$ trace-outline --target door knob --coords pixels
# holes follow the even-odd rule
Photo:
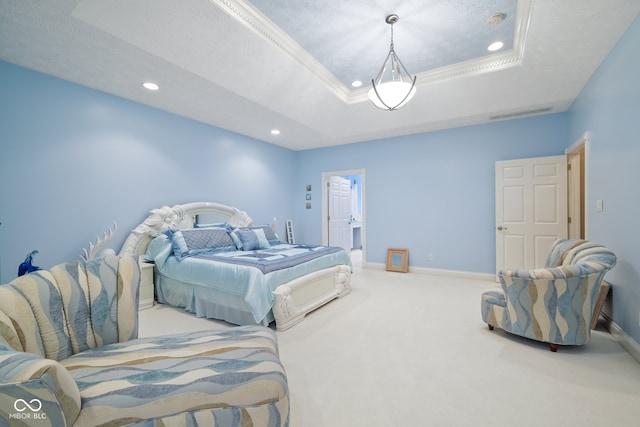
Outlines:
[[[505,226],[497,226],[497,229],[498,231],[507,230],[507,227]]]

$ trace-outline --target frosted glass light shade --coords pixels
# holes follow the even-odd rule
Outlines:
[[[373,104],[379,109],[388,110],[396,110],[402,107],[412,99],[416,91],[415,85],[409,82],[399,81],[390,81],[375,86],[375,90],[373,87],[369,90],[368,95]]]

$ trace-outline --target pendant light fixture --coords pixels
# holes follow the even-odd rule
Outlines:
[[[414,95],[416,91],[415,85],[416,77],[410,75],[396,54],[394,49],[393,32],[393,26],[399,19],[398,15],[393,14],[386,17],[386,23],[391,25],[391,37],[390,50],[377,76],[372,81],[372,87],[368,93],[369,98],[377,108],[390,111],[396,110],[403,107]]]

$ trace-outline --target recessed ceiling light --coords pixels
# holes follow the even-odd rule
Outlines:
[[[274,135],[279,135],[280,133],[281,132],[277,129],[273,129],[272,131],[271,129],[271,134]]]
[[[495,26],[501,23],[506,19],[507,15],[508,14],[502,13],[496,13],[488,18],[487,23],[490,26]]]
[[[351,83],[351,86],[356,88],[361,87],[363,83],[359,80],[356,80]]]
[[[156,84],[152,82],[145,82],[144,84],[143,82],[143,87],[149,90],[153,91],[157,91],[159,88],[160,87]]]
[[[499,41],[492,43],[487,49],[490,51],[496,51],[501,49],[504,45],[504,43]]]

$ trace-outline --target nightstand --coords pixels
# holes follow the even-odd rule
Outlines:
[[[141,310],[152,307],[154,304],[154,262],[148,262],[140,258],[140,263],[141,275],[139,297],[139,310]]]

